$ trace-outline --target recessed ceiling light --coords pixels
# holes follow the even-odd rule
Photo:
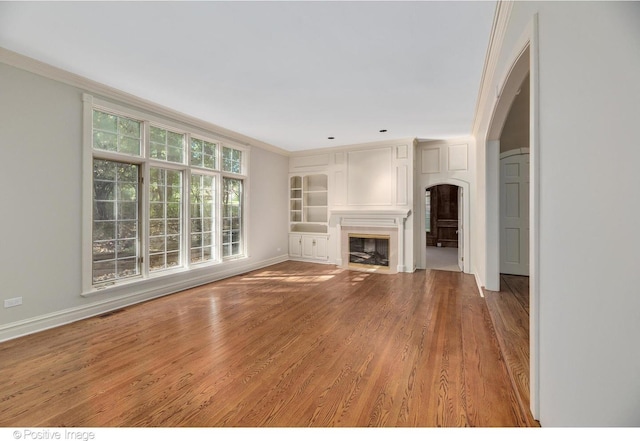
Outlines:
[[[387,132],[387,129],[382,129],[378,131],[381,133]]]

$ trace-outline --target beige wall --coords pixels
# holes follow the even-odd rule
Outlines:
[[[529,137],[530,133],[529,122],[529,111],[530,99],[529,76],[528,74],[520,89],[520,93],[516,97],[507,116],[500,139],[500,151],[505,152],[510,150],[529,147]]]
[[[83,172],[82,99],[83,89],[11,66],[0,62],[0,87],[2,94],[0,101],[0,187],[2,191],[1,204],[0,273],[3,279],[0,300],[22,296],[23,304],[12,308],[0,308],[0,341],[80,319],[188,287],[286,259],[288,246],[287,229],[287,189],[288,157],[259,148],[251,148],[247,209],[248,217],[249,257],[175,275],[159,278],[155,288],[127,285],[116,295],[98,294],[82,298],[82,192]]]

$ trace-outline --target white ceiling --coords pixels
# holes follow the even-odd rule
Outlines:
[[[408,1],[232,2],[202,1],[190,2],[0,2],[0,46],[289,151],[294,151],[402,138],[443,139],[470,134],[496,1]]]

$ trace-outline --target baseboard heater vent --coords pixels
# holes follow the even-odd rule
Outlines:
[[[99,318],[104,319],[102,318],[107,318],[111,316],[115,315],[126,310],[126,308],[120,308],[122,309],[113,310],[97,316]]]

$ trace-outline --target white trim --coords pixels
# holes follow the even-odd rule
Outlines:
[[[474,119],[471,133],[477,133],[487,110],[491,111],[493,107],[489,104],[496,98],[496,93],[491,86],[490,79],[494,78],[503,42],[513,5],[513,1],[497,1],[496,8],[491,34],[480,84]]]
[[[289,260],[287,254],[258,262],[244,264],[226,268],[214,274],[209,270],[203,271],[201,275],[184,279],[177,278],[172,281],[162,280],[160,284],[152,289],[141,290],[131,293],[105,299],[86,305],[67,309],[0,326],[0,342],[39,332],[102,314],[180,291],[263,268]]]
[[[541,178],[540,161],[539,125],[540,121],[539,110],[539,35],[538,14],[534,14],[532,21],[530,45],[530,143],[531,150],[530,161],[530,262],[530,409],[534,419],[540,420],[540,320],[539,316],[540,304],[540,185]]]
[[[484,281],[486,290],[499,290],[499,177],[500,143],[498,139],[502,130],[502,126],[512,99],[526,74],[530,73],[530,184],[530,362],[530,409],[534,419],[539,420],[540,416],[539,401],[540,397],[539,378],[540,365],[539,330],[540,276],[539,272],[540,240],[539,199],[540,195],[539,96],[539,39],[538,15],[534,14],[515,43],[508,57],[505,71],[497,76],[493,62],[487,65],[482,80],[480,103],[477,110],[473,128],[474,136],[484,141],[477,146],[485,151],[485,256]],[[496,58],[501,55],[505,29],[508,23],[512,2],[500,2],[497,14],[505,16],[496,18],[488,55]],[[496,84],[495,97],[489,91]],[[502,4],[507,7],[503,13]]]
[[[485,254],[485,289],[492,291],[500,291],[500,285],[500,186],[500,140],[487,140],[485,145],[486,153],[486,165],[485,173],[486,179],[486,212],[485,235],[486,239]]]
[[[87,215],[89,215],[89,219],[93,219],[93,174],[90,172],[93,168],[93,151],[87,147],[92,145],[93,97],[87,94],[82,94],[83,108],[83,123],[82,168],[82,191],[81,212],[84,220]],[[81,291],[85,292],[91,289],[93,284],[92,267],[92,258],[87,258],[87,256],[92,256],[92,233],[93,229],[92,222],[83,220],[81,223],[81,255],[82,259],[81,270]]]
[[[154,120],[159,116],[173,120],[211,132],[217,137],[224,138],[241,145],[258,147],[268,151],[288,157],[291,153],[278,147],[224,128],[211,123],[174,110],[155,103],[118,90],[81,76],[69,72],[14,52],[4,48],[0,47],[0,62],[80,89],[93,94],[110,97],[129,106],[147,109],[157,114]]]
[[[340,224],[347,226],[391,226],[396,227],[407,219],[411,213],[410,209],[371,210],[365,209],[353,209],[351,210],[330,210],[330,226],[334,226]]]
[[[320,148],[301,151],[288,152],[291,158],[320,155],[327,155],[331,153],[343,153],[352,150],[357,150],[374,148],[379,147],[394,147],[404,145],[408,146],[413,144],[416,138],[404,138],[392,140],[370,142],[368,143],[354,144],[331,147]],[[319,164],[314,167],[323,167],[329,164]]]

